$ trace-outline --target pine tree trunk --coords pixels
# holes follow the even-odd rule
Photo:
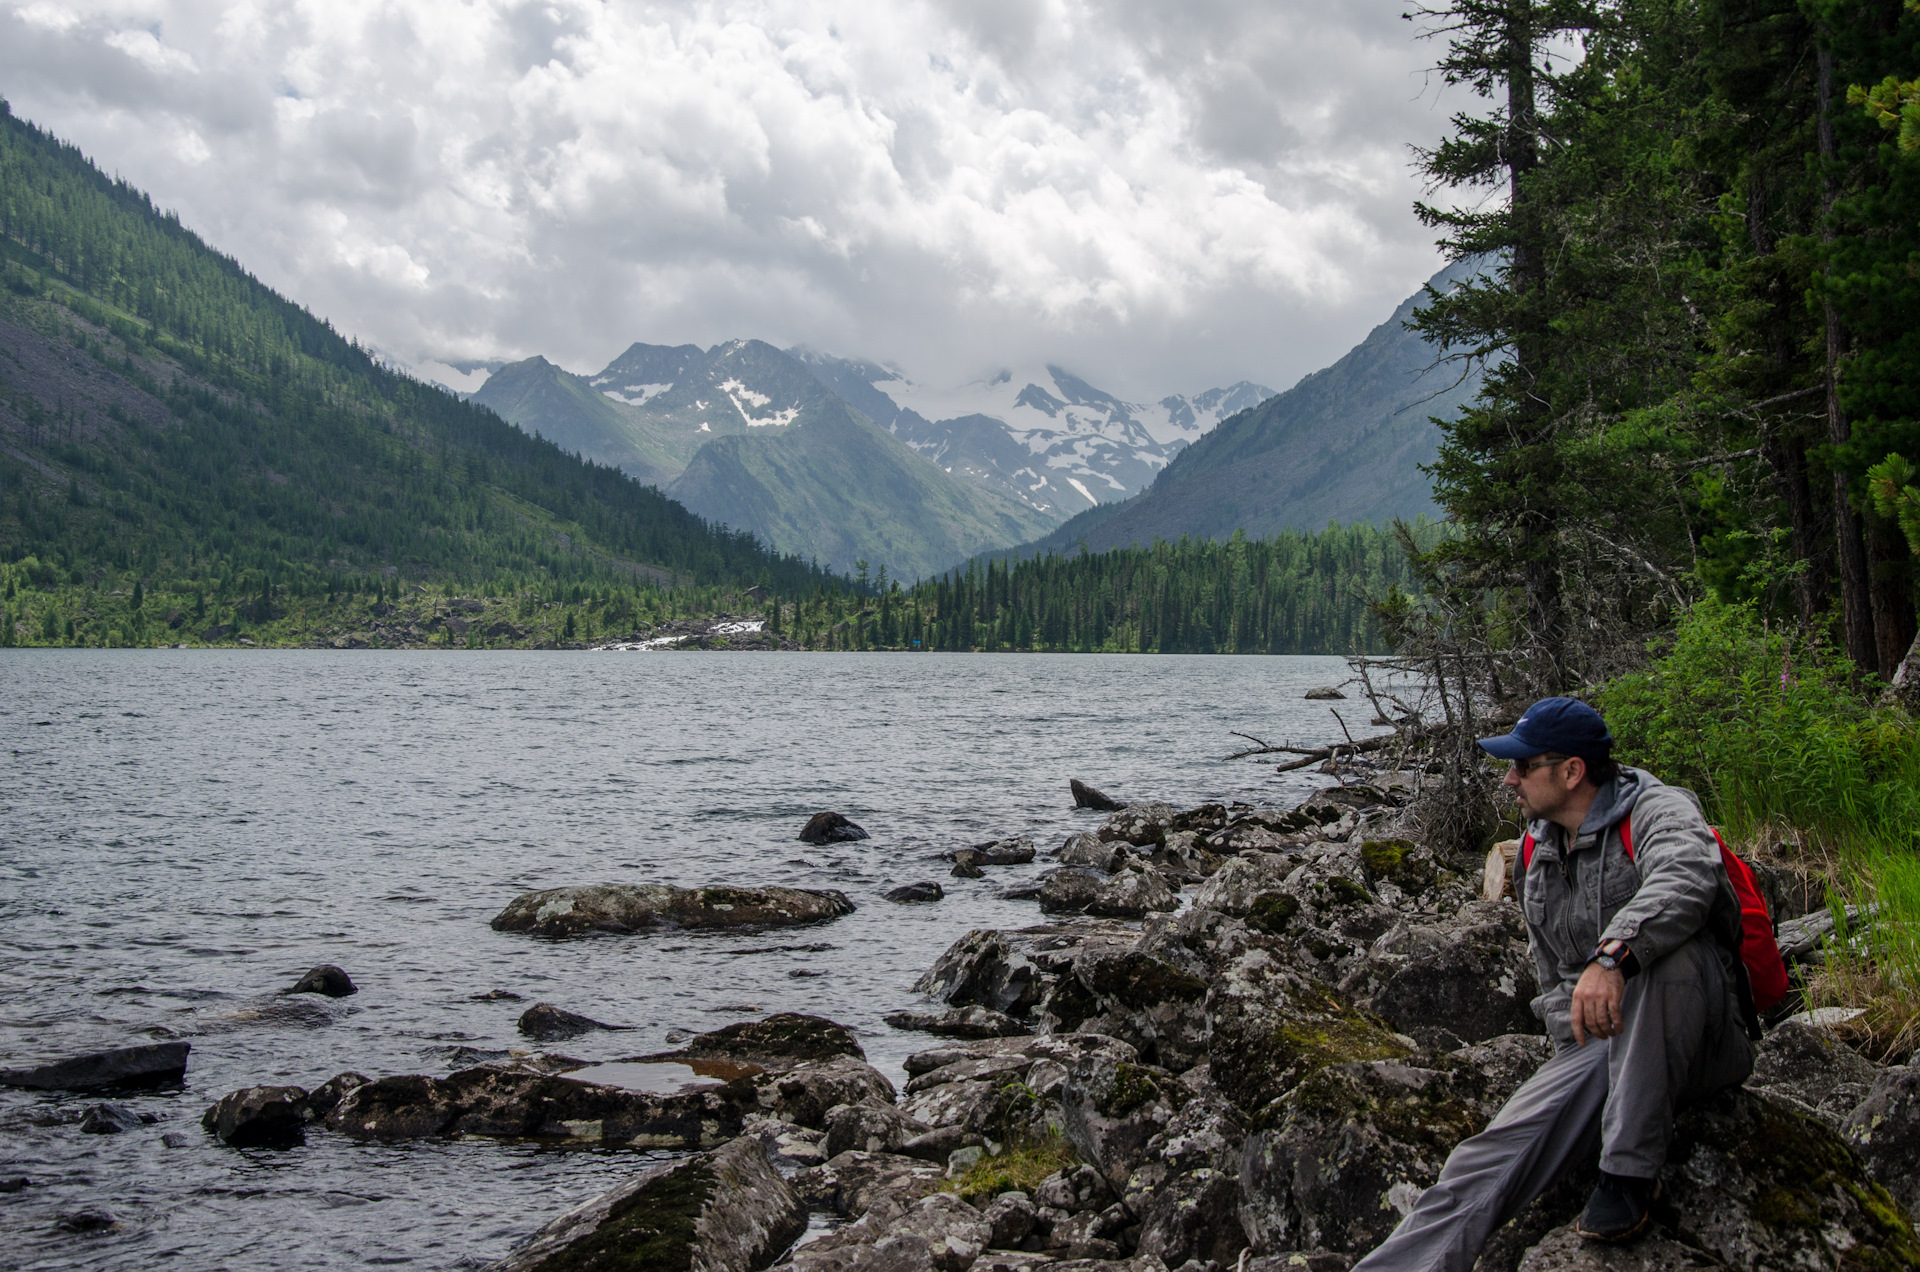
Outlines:
[[[1880,675],[1891,679],[1916,635],[1912,581],[1912,553],[1903,533],[1895,521],[1870,513],[1865,516],[1871,602],[1876,642],[1876,668]]]
[[[1836,553],[1839,569],[1843,620],[1848,657],[1862,670],[1875,671],[1879,665],[1871,598],[1870,579],[1861,518],[1850,500],[1846,473],[1836,470],[1833,474]],[[1824,170],[1823,242],[1832,244],[1836,233],[1831,217],[1838,192],[1832,171],[1836,150],[1830,107],[1833,92],[1831,51],[1822,47],[1817,51],[1818,145]],[[1850,427],[1838,400],[1837,366],[1845,344],[1845,334],[1831,299],[1823,299],[1826,342],[1826,401],[1829,441],[1837,446],[1850,440]]]
[[[1509,287],[1520,302],[1521,326],[1512,345],[1513,366],[1523,380],[1537,373],[1543,357],[1539,334],[1526,302],[1542,286],[1545,264],[1536,209],[1527,183],[1538,164],[1535,70],[1532,58],[1536,37],[1533,0],[1514,0],[1509,7],[1504,34],[1507,94],[1506,152],[1509,172],[1509,209],[1514,231],[1509,266]],[[1558,511],[1553,501],[1530,498],[1518,519],[1529,629],[1537,649],[1533,689],[1542,696],[1558,693],[1564,685],[1560,655],[1565,637],[1558,571]],[[1540,406],[1529,402],[1517,431],[1520,444],[1528,449],[1550,446]],[[1550,491],[1552,481],[1540,481],[1535,488]]]

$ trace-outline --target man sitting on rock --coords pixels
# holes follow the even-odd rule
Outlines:
[[[1580,1235],[1600,1241],[1626,1241],[1645,1229],[1679,1104],[1742,1081],[1752,1069],[1750,994],[1737,950],[1741,913],[1713,834],[1691,793],[1612,761],[1608,726],[1593,708],[1569,698],[1548,698],[1531,707],[1510,733],[1479,742],[1489,754],[1511,762],[1504,783],[1515,792],[1533,842],[1530,865],[1517,856],[1513,881],[1525,913],[1541,993],[1532,1003],[1554,1042],[1555,1054],[1515,1093],[1485,1131],[1462,1142],[1398,1227],[1353,1272],[1469,1271],[1490,1234],[1546,1190],[1569,1165],[1599,1150],[1600,1179],[1576,1225]]]

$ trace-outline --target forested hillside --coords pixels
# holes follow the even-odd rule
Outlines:
[[[770,611],[783,634],[808,648],[1080,652],[1249,653],[1279,654],[1377,652],[1382,648],[1371,605],[1411,581],[1405,556],[1395,537],[1375,527],[1359,525],[1306,534],[1291,532],[1257,541],[1238,534],[1225,541],[1187,539],[1141,548],[1013,561],[985,558],[910,588],[862,577],[858,586],[867,599],[821,592],[792,603],[776,600]],[[1422,525],[1416,537],[1429,541],[1436,530]]]
[[[831,582],[821,570],[702,520],[614,469],[585,462],[445,393],[387,369],[322,322],[253,279],[127,185],[108,179],[75,150],[0,107],[0,527],[0,557],[14,563],[0,640],[38,639],[49,624],[62,641],[149,643],[159,635],[125,601],[235,630],[244,611],[265,623],[292,597],[370,597],[425,583],[503,594],[589,587],[632,591],[636,607],[670,608],[656,594],[663,585],[691,582],[718,589],[764,583],[795,590]],[[197,629],[176,621],[174,640]]]
[[[1606,3],[1473,2],[1426,15],[1447,37],[1442,74],[1486,94],[1489,115],[1461,118],[1456,135],[1422,158],[1428,180],[1462,202],[1419,208],[1453,259],[1502,262],[1466,285],[1428,296],[1414,328],[1487,376],[1483,393],[1442,432],[1435,495],[1460,530],[1431,558],[1435,596],[1447,595],[1448,639],[1516,653],[1525,670],[1502,683],[1543,691],[1579,686],[1643,661],[1645,644],[1699,596],[1755,603],[1764,615],[1833,636],[1859,670],[1891,676],[1916,635],[1913,551],[1869,479],[1875,465],[1920,456],[1920,114],[1920,14],[1897,0],[1628,0]],[[1546,49],[1571,38],[1585,56],[1549,60]]]

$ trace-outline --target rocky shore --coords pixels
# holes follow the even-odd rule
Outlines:
[[[248,1087],[207,1110],[207,1131],[234,1145],[295,1145],[316,1132],[385,1142],[432,1136],[504,1137],[681,1152],[531,1234],[498,1269],[644,1267],[811,1272],[1247,1272],[1344,1269],[1389,1232],[1461,1138],[1477,1132],[1550,1051],[1528,1004],[1535,991],[1522,918],[1511,900],[1484,896],[1481,862],[1446,859],[1415,842],[1391,785],[1334,787],[1295,807],[1128,805],[1052,851],[1057,865],[1028,891],[1046,920],[1018,930],[969,932],[939,957],[889,1023],[930,1033],[897,1089],[844,1027],[818,1017],[779,1015],[696,1036],[681,1049],[592,1066],[554,1053],[523,1053],[442,1076],[339,1074],[317,1087]],[[1655,1233],[1623,1251],[1592,1248],[1567,1231],[1592,1178],[1571,1177],[1497,1233],[1479,1266],[1490,1271],[1657,1268],[1920,1268],[1910,1209],[1920,1202],[1920,1069],[1872,1064],[1816,1025],[1784,1018],[1770,1028],[1750,1082],[1684,1113],[1662,1181]],[[550,935],[720,921],[747,897],[563,889],[516,900],[495,926]],[[1766,879],[1791,959],[1820,958],[1817,882],[1772,871]],[[742,923],[830,922],[845,898],[762,890]],[[1019,858],[1019,840],[954,853],[956,874]]]

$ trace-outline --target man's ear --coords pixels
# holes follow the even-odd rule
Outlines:
[[[1587,764],[1583,757],[1570,757],[1567,770],[1568,782],[1568,790],[1574,790],[1587,780]]]

